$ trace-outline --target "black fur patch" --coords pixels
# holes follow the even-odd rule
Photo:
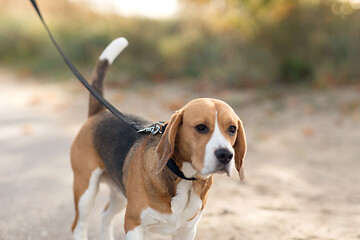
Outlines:
[[[109,175],[114,182],[121,190],[125,195],[125,189],[123,181],[123,168],[125,159],[130,149],[138,139],[146,135],[138,133],[133,127],[119,119],[109,112],[104,112],[100,121],[96,124],[94,134],[94,141],[95,147],[100,156],[101,157]],[[132,120],[139,123],[144,126],[150,125],[148,122],[136,116],[126,115]]]

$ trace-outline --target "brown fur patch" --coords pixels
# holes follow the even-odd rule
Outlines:
[[[195,193],[199,196],[203,203],[202,202],[202,206],[201,210],[203,210],[206,204],[208,193],[209,190],[213,183],[213,176],[211,176],[207,179],[203,180],[198,180],[193,182],[193,188]]]
[[[126,189],[128,202],[125,215],[125,231],[126,233],[132,230],[137,226],[141,224],[141,218],[140,220],[141,211],[149,206],[149,198],[145,187],[145,183],[143,178],[144,170],[142,163],[143,155],[145,151],[146,147],[146,140],[144,139],[137,143],[136,143],[130,151],[125,161],[124,168],[124,184]]]
[[[162,213],[171,213],[171,207],[170,205],[171,199],[175,194],[175,176],[172,176],[168,169],[164,169],[160,174],[154,174],[158,164],[158,159],[155,151],[159,136],[155,136],[149,135],[136,143],[130,151],[126,159],[124,167],[124,181],[127,193],[128,203],[125,216],[125,232],[133,230],[136,226],[140,225],[140,217],[142,210],[150,207]]]
[[[96,168],[105,169],[105,168],[100,158],[95,150],[93,142],[93,131],[94,121],[96,121],[96,116],[88,119],[80,131],[72,145],[71,152],[71,164],[74,174],[74,182],[73,186],[76,215],[72,227],[72,231],[74,230],[77,224],[78,218],[78,204],[81,197],[89,186],[89,181],[91,177],[92,173]]]

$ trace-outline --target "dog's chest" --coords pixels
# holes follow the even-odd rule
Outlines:
[[[171,206],[172,214],[165,214],[157,211],[151,208],[144,209],[141,215],[141,221],[143,226],[147,226],[148,229],[153,232],[165,234],[170,234],[181,228],[195,226],[199,219],[201,215],[202,211],[201,209],[202,205],[202,201],[199,196],[193,191],[192,182],[185,180],[181,180],[177,186],[176,195],[172,198],[171,202]]]

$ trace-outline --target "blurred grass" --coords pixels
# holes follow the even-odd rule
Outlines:
[[[198,4],[191,1],[176,18],[165,20],[154,20],[142,18],[127,18],[116,15],[103,15],[93,12],[86,5],[67,1],[47,1],[43,0],[38,2],[50,27],[63,50],[85,76],[89,76],[98,56],[107,44],[116,37],[125,36],[131,44],[111,69],[110,80],[123,82],[134,81],[142,81],[159,82],[174,79],[193,81],[197,84],[213,84],[226,87],[241,87],[268,86],[275,83],[296,84],[303,84],[320,87],[354,83],[358,83],[360,79],[360,11],[351,7],[349,3],[330,1],[313,2],[303,1],[243,1],[229,0],[226,7],[214,9],[207,6],[205,1]],[[0,10],[0,65],[13,70],[39,77],[50,76],[57,79],[64,79],[72,76],[53,46],[30,4],[0,0],[3,7]]]

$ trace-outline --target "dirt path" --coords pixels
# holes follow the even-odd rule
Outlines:
[[[197,239],[222,240],[306,240],[326,239],[331,240],[360,240],[360,159],[360,90],[352,88],[306,92],[287,92],[286,96],[280,92],[232,91],[195,91],[173,84],[143,88],[133,88],[126,91],[107,90],[108,99],[123,111],[135,113],[154,120],[167,120],[173,111],[192,98],[206,96],[222,98],[234,107],[244,122],[249,145],[245,171],[247,180],[241,183],[237,177],[216,176],[214,185],[210,192],[207,208],[198,226]],[[72,174],[69,162],[69,150],[72,140],[86,118],[87,106],[87,95],[81,86],[73,82],[62,84],[37,83],[30,79],[20,79],[0,70],[0,165],[0,240],[55,239],[70,239],[70,226],[73,218],[72,187]],[[107,188],[102,188],[90,224],[90,239],[99,239],[99,216],[107,197]],[[122,236],[120,215],[117,220],[117,236]],[[154,235],[152,239],[163,239]]]

